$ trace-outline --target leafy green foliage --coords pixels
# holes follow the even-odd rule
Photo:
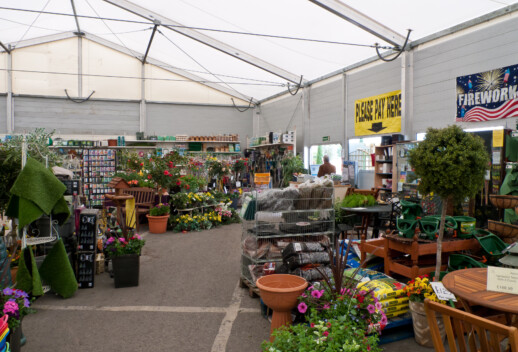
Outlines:
[[[331,352],[345,351],[356,352],[367,351],[376,352],[381,350],[378,346],[379,339],[377,334],[365,336],[365,332],[363,329],[350,325],[345,316],[338,316],[325,321],[317,316],[312,316],[309,321],[309,324],[300,324],[290,327],[284,327],[274,331],[275,338],[274,342],[263,342],[262,349],[265,352],[316,352],[320,351]]]
[[[149,215],[152,216],[160,216],[169,215],[170,213],[170,205],[161,203],[156,206],[151,208],[149,212]]]
[[[343,207],[353,207],[374,206],[376,203],[376,199],[371,195],[367,195],[367,196],[359,194],[352,194],[347,196],[346,196],[341,203],[342,208]]]
[[[425,141],[420,142],[417,147],[409,152],[409,160],[417,175],[420,179],[418,189],[423,194],[435,193],[444,199],[449,198],[455,201],[460,201],[467,197],[473,197],[480,189],[483,184],[486,170],[490,160],[482,139],[477,136],[464,132],[460,127],[453,125],[442,129],[428,128]]]
[[[297,155],[297,156],[290,155],[285,157],[281,162],[283,175],[281,186],[285,187],[289,186],[289,182],[293,179],[293,174],[298,173],[306,173],[307,170],[304,167],[304,163],[301,157]]]

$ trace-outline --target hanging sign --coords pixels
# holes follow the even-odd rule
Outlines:
[[[510,117],[518,116],[518,65],[513,65],[489,71],[463,76],[457,77],[456,81],[457,85],[457,107],[456,122],[476,122],[503,119]]]
[[[323,143],[324,142],[330,141],[330,136],[323,136],[322,139]]]
[[[367,135],[393,133],[401,132],[401,108],[402,104],[401,97],[401,90],[398,90],[380,95],[369,97],[355,101],[355,136]]]

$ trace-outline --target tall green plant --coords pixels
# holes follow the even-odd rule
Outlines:
[[[285,187],[289,186],[289,183],[292,179],[294,173],[304,173],[307,171],[304,167],[304,163],[301,157],[297,155],[297,156],[290,155],[285,157],[281,162],[283,174],[282,182],[282,186]]]
[[[442,246],[446,210],[451,202],[458,202],[463,200],[467,197],[473,197],[479,191],[483,184],[486,171],[490,160],[482,139],[477,136],[464,132],[460,127],[453,125],[442,129],[428,128],[425,141],[420,142],[418,146],[409,152],[409,161],[420,181],[418,188],[422,194],[434,193],[441,197],[443,201],[439,234],[437,241],[437,254],[436,273],[440,273]]]

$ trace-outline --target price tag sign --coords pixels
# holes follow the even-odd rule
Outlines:
[[[236,181],[236,188],[240,188],[241,186],[241,182],[240,181]]]
[[[518,269],[495,267],[489,266],[487,269],[487,290],[490,291],[506,293],[514,294],[518,294]]]
[[[449,301],[450,300],[454,302],[456,302],[457,301],[455,295],[451,292],[445,288],[442,282],[429,282],[432,287],[439,300]]]

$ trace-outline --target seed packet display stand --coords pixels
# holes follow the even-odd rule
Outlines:
[[[256,190],[252,192],[253,199],[257,202],[255,215],[252,220],[242,219],[241,287],[248,288],[251,298],[259,293],[255,283],[258,278],[267,274],[274,273],[276,268],[283,264],[281,252],[291,242],[319,242],[327,244],[332,243],[335,222],[333,187],[320,187],[317,191],[307,190],[298,190],[294,188],[278,189],[269,190],[268,196],[261,196],[261,191]],[[292,198],[284,198],[288,196]]]

